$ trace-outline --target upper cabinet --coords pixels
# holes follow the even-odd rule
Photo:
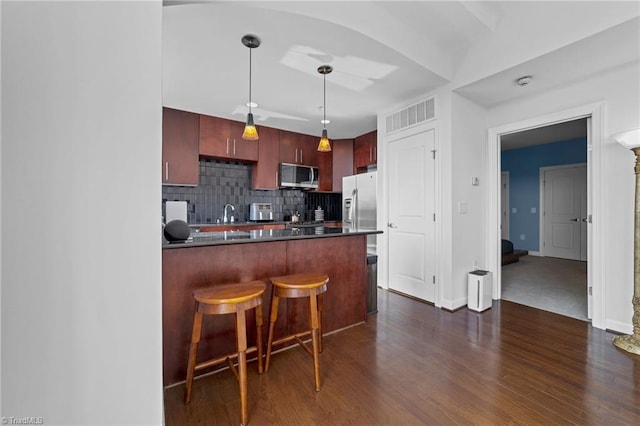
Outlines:
[[[359,169],[364,169],[368,166],[377,164],[377,131],[372,131],[372,132],[356,137],[354,141],[354,168],[357,172],[362,171]]]
[[[167,108],[163,108],[162,159],[162,184],[193,186],[199,184],[199,114]]]
[[[279,167],[279,156],[280,152],[279,141],[280,130],[262,126],[258,128],[260,138],[259,141],[259,161],[253,165],[252,176],[252,188],[270,190],[278,189],[279,185],[278,179]]]
[[[208,157],[239,160],[254,162],[258,160],[259,145],[257,141],[251,141],[242,139],[242,135],[245,123],[211,116],[200,115],[199,151],[200,155]]]
[[[301,164],[314,166],[318,166],[317,140],[313,136],[301,134],[284,130],[280,130],[280,162],[284,163]]]

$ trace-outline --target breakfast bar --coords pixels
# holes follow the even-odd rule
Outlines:
[[[381,232],[316,226],[304,228],[195,233],[185,242],[165,243],[162,250],[163,314],[163,385],[168,386],[185,380],[194,306],[193,290],[228,283],[241,283],[262,279],[267,285],[264,297],[267,302],[271,295],[270,277],[306,272],[320,272],[329,275],[328,289],[324,297],[322,327],[324,334],[364,322],[367,316],[366,299],[366,283],[367,235]],[[204,323],[198,355],[199,359],[206,359],[234,352],[234,323],[233,318],[223,315]],[[305,329],[308,323],[306,306],[303,300],[291,299],[279,305],[275,334],[290,334]],[[255,345],[255,319],[252,312],[247,317],[248,345]],[[263,311],[263,322],[268,323],[268,308]],[[263,342],[268,338],[263,328]]]

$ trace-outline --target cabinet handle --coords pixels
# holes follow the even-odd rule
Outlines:
[[[300,148],[300,163],[303,164],[304,164],[303,157],[303,150],[304,149]]]
[[[168,161],[166,162],[165,163],[165,181],[168,181],[169,179],[169,165]]]
[[[377,148],[375,145],[373,148],[373,154],[374,152],[373,159],[376,163],[377,161]]]
[[[373,160],[372,148],[370,145],[370,162],[374,161]]]
[[[233,143],[233,154],[235,157],[236,153],[236,141],[234,138]]]
[[[228,156],[229,152],[229,138],[227,138],[226,141],[226,153]]]
[[[298,161],[298,150],[296,147],[295,152],[295,161],[293,162],[297,163]]]
[[[275,174],[275,186],[277,189],[278,185],[278,171],[276,171]]]

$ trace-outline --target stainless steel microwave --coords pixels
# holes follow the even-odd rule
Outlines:
[[[319,171],[317,167],[297,164],[285,163],[280,163],[279,186],[283,188],[317,189],[319,182]]]

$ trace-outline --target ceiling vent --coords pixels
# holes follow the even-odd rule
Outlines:
[[[405,129],[424,122],[435,118],[435,102],[433,97],[388,115],[386,118],[386,132],[387,134],[395,132],[399,130]]]

